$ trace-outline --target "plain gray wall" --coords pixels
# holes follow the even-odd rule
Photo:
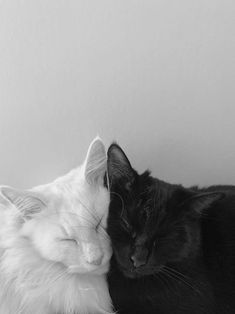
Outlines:
[[[141,171],[149,167],[156,176],[166,180],[186,184],[235,183],[235,19],[235,0],[152,0],[63,0],[1,0],[0,6],[0,183],[24,188],[49,181],[81,163],[91,140],[98,133],[108,145],[114,138],[123,147],[135,167]]]

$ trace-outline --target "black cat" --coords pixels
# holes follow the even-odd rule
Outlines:
[[[108,221],[108,233],[111,237],[114,253],[108,278],[110,291],[114,306],[119,314],[231,314],[235,313],[235,186],[216,186],[200,189],[196,187],[185,188],[180,185],[169,184],[150,176],[148,171],[140,175],[133,169],[125,154],[117,144],[112,144],[108,151],[108,171],[111,196],[110,211]]]

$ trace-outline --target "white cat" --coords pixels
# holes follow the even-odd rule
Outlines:
[[[106,154],[104,146],[100,139],[96,138],[90,145],[85,161],[82,166],[49,184],[39,186],[27,191],[21,191],[8,187],[1,187],[0,206],[0,314],[89,314],[112,313],[112,307],[105,275],[108,271],[110,258],[112,253],[109,239],[105,230],[108,212],[109,198],[108,190],[102,185],[106,169]]]

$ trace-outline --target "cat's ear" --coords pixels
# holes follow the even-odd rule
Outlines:
[[[46,208],[46,207],[45,203],[32,192],[26,191],[22,191],[9,187],[1,187],[0,190],[2,195],[12,204],[19,210],[25,220],[31,219],[34,214],[39,213],[42,209]]]
[[[190,207],[195,212],[199,214],[200,214],[205,210],[209,208],[212,204],[224,198],[225,196],[225,194],[221,192],[207,192],[205,193],[201,193],[194,196],[188,200]]]
[[[99,182],[103,182],[103,180],[107,167],[107,159],[105,147],[103,141],[98,137],[96,137],[92,142],[89,147],[86,158],[84,162],[84,173],[86,181],[91,184]]]
[[[118,180],[123,179],[127,182],[131,183],[134,180],[136,172],[135,171],[132,167],[129,160],[128,159],[124,152],[118,144],[114,143],[109,147],[108,152],[108,175],[111,182],[115,181],[113,180]]]

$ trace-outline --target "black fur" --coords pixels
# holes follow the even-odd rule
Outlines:
[[[117,144],[112,144],[108,151],[108,171],[111,196],[110,211],[108,219],[108,232],[111,238],[114,252],[108,277],[110,293],[116,310],[121,314],[230,314],[235,313],[235,186],[217,186],[201,189],[194,187],[190,189],[177,185],[169,184],[152,177],[148,171],[140,175],[132,168],[125,154]]]

